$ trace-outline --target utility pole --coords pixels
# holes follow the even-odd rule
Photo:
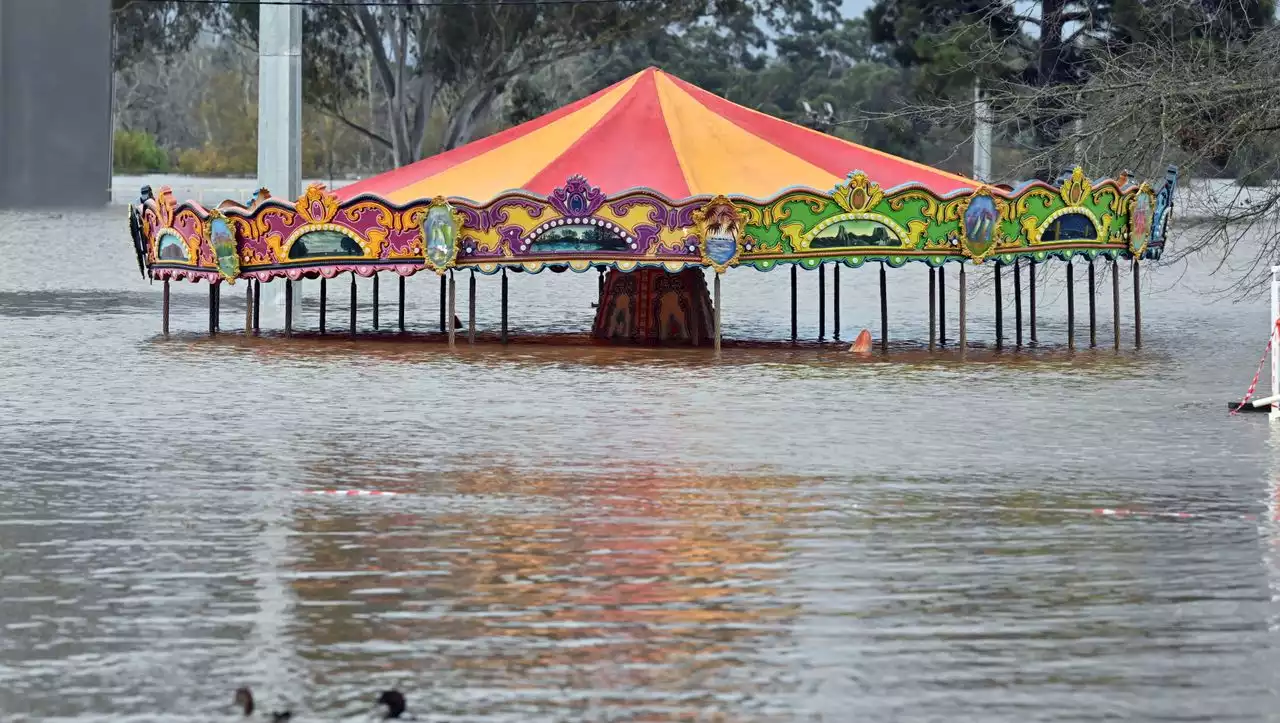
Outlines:
[[[990,183],[992,179],[992,128],[993,122],[989,105],[985,99],[979,81],[974,81],[974,125],[973,148],[973,178],[984,183]]]
[[[301,195],[301,75],[302,9],[300,4],[280,5],[261,4],[260,8],[259,53],[258,186],[267,188],[274,197],[292,202]],[[284,307],[286,282],[278,280],[271,284],[277,306]],[[300,309],[302,300],[301,282],[294,282],[294,300]]]

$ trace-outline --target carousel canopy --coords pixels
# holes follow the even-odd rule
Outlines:
[[[572,175],[583,175],[608,195],[637,187],[648,187],[673,200],[692,196],[731,193],[765,199],[790,186],[829,189],[841,182],[852,169],[860,169],[886,189],[910,182],[941,195],[978,185],[974,181],[796,125],[733,103],[652,67],[561,109],[489,137],[345,187],[337,192],[342,200],[368,193],[401,204],[438,195],[486,202],[504,191],[519,189],[545,197]]]
[[[441,275],[456,267],[494,274],[501,270],[661,269],[674,275],[686,269],[748,266],[765,271],[787,263],[813,269],[827,262],[854,267],[874,261],[897,267],[914,260],[938,266],[948,263],[1109,257],[1160,258],[1178,178],[1172,167],[1159,190],[1121,178],[1090,180],[1079,167],[1053,185],[1033,180],[1013,188],[988,186],[795,125],[728,102],[655,69],[648,69],[567,107],[504,132],[334,192],[315,183],[296,201],[258,193],[246,204],[230,200],[211,210],[191,201],[179,203],[168,187],[144,196],[132,211],[131,232],[142,269],[152,277],[218,280],[326,277],[348,272],[369,276],[385,270],[407,276],[425,268]]]

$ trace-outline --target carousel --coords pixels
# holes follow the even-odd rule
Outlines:
[[[796,341],[796,271],[834,269],[838,331],[839,268],[880,265],[881,343],[887,350],[886,269],[917,261],[929,266],[930,347],[947,343],[944,272],[948,263],[959,267],[958,342],[965,347],[965,269],[976,264],[994,265],[998,344],[1003,344],[1001,271],[1013,267],[1018,345],[1023,341],[1022,270],[1029,268],[1031,339],[1035,343],[1035,266],[1055,259],[1067,265],[1069,329],[1075,330],[1071,278],[1077,257],[1086,260],[1092,292],[1095,260],[1111,261],[1119,346],[1118,264],[1160,258],[1170,217],[1178,173],[1172,167],[1158,189],[1126,178],[1091,180],[1077,167],[1053,184],[987,185],[843,140],[735,104],[652,67],[552,113],[456,149],[333,191],[314,184],[297,200],[277,199],[264,188],[246,203],[227,201],[214,208],[176,199],[168,188],[144,189],[139,203],[130,207],[130,228],[142,275],[164,284],[163,333],[169,332],[169,285],[181,279],[210,284],[210,333],[219,331],[220,287],[243,282],[247,287],[245,333],[260,333],[261,282],[285,279],[284,334],[295,336],[292,282],[320,279],[319,333],[326,333],[326,282],[351,274],[350,334],[358,332],[354,277],[373,277],[375,329],[379,275],[399,277],[399,332],[457,342],[455,273],[471,271],[466,338],[475,342],[475,274],[502,274],[502,324],[495,338],[509,342],[507,274],[599,270],[599,297],[590,337],[598,343],[721,346],[719,284],[730,269],[791,270],[791,341]],[[440,278],[440,330],[405,327],[405,280],[423,271]],[[1140,344],[1139,293],[1134,273],[1135,341]]]

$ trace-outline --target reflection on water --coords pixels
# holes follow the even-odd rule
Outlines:
[[[890,274],[891,355],[852,359],[837,346],[729,347],[718,362],[710,352],[528,344],[529,333],[579,334],[590,326],[597,279],[591,274],[512,275],[512,326],[527,343],[451,350],[431,339],[439,287],[425,275],[408,280],[410,339],[206,337],[206,287],[175,284],[172,340],[158,339],[160,289],[138,279],[119,208],[100,213],[0,215],[7,264],[0,280],[0,720],[218,719],[235,685],[252,684],[266,708],[288,703],[318,719],[364,716],[378,690],[396,685],[427,719],[508,721],[845,720],[1045,721],[1106,719],[1250,721],[1274,718],[1277,598],[1274,443],[1261,415],[1227,418],[1222,405],[1246,386],[1261,351],[1266,308],[1212,304],[1195,292],[1214,283],[1200,268],[1166,270],[1146,285],[1144,351],[1066,350],[1062,276],[1043,280],[1039,351],[993,353],[991,294],[979,288],[972,300],[969,358],[910,347],[927,329],[925,274],[909,268]],[[725,329],[738,340],[776,340],[790,332],[788,275],[735,271],[725,276]],[[875,269],[842,273],[843,337],[879,323]],[[37,238],[88,238],[76,273],[49,268]],[[486,335],[498,328],[498,280],[478,279],[478,326]],[[801,274],[801,335],[816,338],[816,273]],[[1192,512],[1189,519],[1098,517],[1098,507]],[[314,487],[398,491],[389,498],[302,496]],[[345,332],[347,283],[331,283],[329,322]],[[223,328],[243,323],[243,291],[223,293]],[[1109,290],[1099,295],[1100,339],[1110,340]],[[1084,274],[1079,274],[1077,338],[1086,339]],[[383,324],[395,318],[394,286],[383,285]],[[298,318],[301,330],[318,323],[313,295]],[[368,333],[370,288],[361,280],[361,326]],[[1124,340],[1131,336],[1126,274]]]

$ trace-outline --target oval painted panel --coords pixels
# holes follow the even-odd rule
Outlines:
[[[180,238],[174,234],[170,233],[163,233],[160,237],[157,248],[158,259],[162,261],[176,261],[185,262],[189,261],[189,252],[186,243]]]
[[[809,245],[810,250],[849,249],[872,247],[884,247],[899,246],[899,241],[892,230],[879,222],[862,219],[855,219],[837,222],[826,227],[814,237]]]
[[[288,258],[294,260],[327,257],[364,257],[364,252],[358,242],[345,234],[334,231],[312,231],[303,235],[292,243],[288,253]]]
[[[1081,240],[1093,240],[1097,238],[1097,231],[1092,221],[1085,214],[1071,213],[1059,217],[1053,221],[1041,236],[1041,242]]]

